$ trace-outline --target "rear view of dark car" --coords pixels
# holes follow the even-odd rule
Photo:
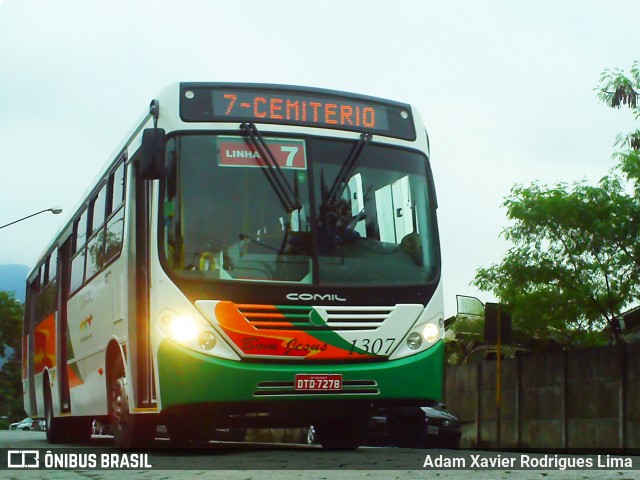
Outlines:
[[[458,419],[441,405],[437,405],[433,407],[397,407],[376,411],[370,421],[369,430],[365,441],[365,445],[384,446],[393,446],[407,448],[457,448],[460,442],[461,432]]]

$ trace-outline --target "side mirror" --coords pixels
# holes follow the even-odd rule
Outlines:
[[[142,139],[141,154],[139,164],[141,177],[148,180],[160,179],[163,175],[166,134],[164,129],[153,128],[144,130]]]

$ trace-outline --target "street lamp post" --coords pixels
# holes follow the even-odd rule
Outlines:
[[[19,219],[4,225],[0,226],[0,229],[4,228],[32,217],[49,211],[56,215],[61,213],[62,212],[62,208],[58,207],[50,207],[52,208],[45,209]]]

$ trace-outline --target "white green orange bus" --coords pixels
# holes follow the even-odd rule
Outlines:
[[[443,374],[443,310],[436,198],[430,164],[428,136],[417,112],[408,104],[331,90],[278,85],[223,83],[181,83],[170,86],[151,102],[149,111],[111,157],[28,276],[23,348],[24,406],[31,418],[45,418],[49,442],[89,439],[93,419],[110,424],[118,448],[148,445],[158,425],[165,425],[173,445],[185,446],[212,438],[219,429],[314,426],[320,443],[329,448],[357,448],[372,407],[426,405],[441,401]]]

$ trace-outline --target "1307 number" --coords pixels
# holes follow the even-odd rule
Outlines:
[[[395,342],[396,338],[377,338],[373,339],[367,338],[353,340],[351,343],[351,347],[349,355],[355,354],[357,348],[357,350],[376,355],[385,355],[389,354]]]

